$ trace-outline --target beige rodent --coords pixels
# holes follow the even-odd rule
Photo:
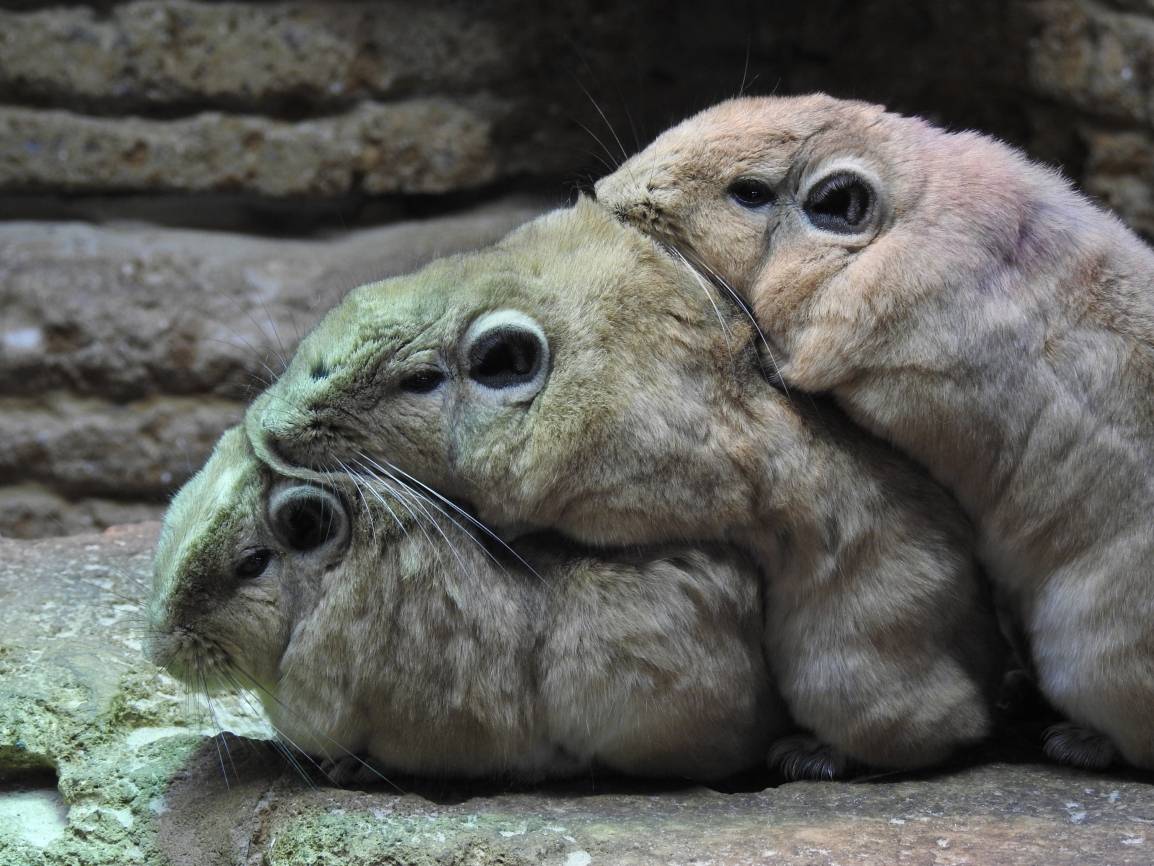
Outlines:
[[[1154,768],[1154,312],[1154,253],[1114,217],[1075,192],[1063,178],[998,142],[974,133],[950,133],[869,104],[813,96],[732,100],[675,126],[597,185],[598,198],[630,222],[671,244],[748,299],[775,346],[783,378],[795,388],[832,393],[854,419],[914,456],[954,493],[977,525],[981,557],[1024,628],[1044,693],[1077,724],[1052,728],[1045,747],[1057,759],[1096,767],[1111,762],[1116,746],[1129,763]]]
[[[245,424],[259,452],[282,471],[351,469],[438,492],[475,506],[482,520],[511,533],[522,527],[549,527],[594,544],[630,544],[686,539],[724,540],[750,549],[767,574],[767,641],[777,680],[796,720],[821,741],[790,739],[773,756],[792,775],[824,777],[844,771],[848,758],[874,767],[904,768],[930,765],[989,731],[988,691],[1001,650],[975,570],[968,524],[945,492],[892,450],[851,427],[834,408],[788,397],[768,386],[759,362],[755,333],[744,313],[711,293],[686,266],[588,200],[525,226],[491,250],[442,260],[416,274],[357,289],[306,338],[284,376],[252,405]]]
[[[195,689],[249,687],[256,692],[286,745],[323,760],[337,778],[363,768],[356,756],[365,755],[387,772],[530,779],[568,775],[594,765],[634,774],[712,780],[763,763],[770,742],[791,724],[763,657],[761,580],[746,558],[719,546],[678,547],[592,557],[541,543],[521,546],[519,552],[534,568],[498,562],[466,532],[407,490],[334,478],[335,486],[323,487],[277,476],[256,459],[241,429],[226,432],[206,466],[182,489],[168,512],[156,559],[154,591],[149,604],[149,656]]]

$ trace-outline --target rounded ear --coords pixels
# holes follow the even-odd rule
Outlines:
[[[809,179],[799,193],[803,213],[810,224],[820,230],[847,236],[859,236],[873,231],[880,222],[884,204],[880,181],[875,174],[864,167],[848,161],[840,161],[823,167]]]
[[[468,379],[481,390],[508,400],[523,401],[530,399],[540,391],[548,377],[551,357],[549,343],[544,331],[535,320],[520,311],[508,309],[487,313],[474,321],[462,338],[461,355]]]
[[[340,498],[326,488],[305,484],[298,484],[275,490],[270,497],[268,507],[269,523],[278,540],[290,550],[300,553],[327,553],[340,550],[347,544],[350,534],[350,524],[346,508]]]

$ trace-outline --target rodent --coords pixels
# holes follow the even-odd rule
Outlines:
[[[499,561],[464,530],[414,494],[367,481],[334,477],[324,486],[276,475],[256,458],[242,430],[226,431],[205,467],[179,491],[166,516],[155,560],[154,588],[148,606],[148,656],[194,689],[252,688],[285,742],[344,774],[360,769],[360,755],[385,772],[532,780],[600,767],[628,773],[709,781],[762,764],[770,743],[792,725],[764,660],[760,577],[745,556],[716,544],[591,555],[539,541],[517,547],[525,563]]]
[[[818,741],[791,739],[774,750],[773,760],[790,775],[825,778],[846,772],[852,762],[891,770],[926,766],[985,736],[990,728],[989,696],[1003,650],[972,556],[969,524],[946,493],[895,451],[850,426],[836,409],[770,388],[758,357],[756,332],[743,312],[712,293],[684,263],[592,202],[585,201],[532,222],[489,250],[441,260],[412,275],[356,289],[305,339],[282,378],[252,404],[244,422],[259,454],[286,474],[344,467],[439,491],[475,508],[481,520],[508,535],[527,527],[551,528],[590,544],[613,545],[692,539],[731,542],[750,552],[767,575],[767,643],[776,678],[796,721]]]
[[[1041,690],[1072,722],[1049,730],[1044,748],[1057,760],[1093,767],[1109,765],[1119,753],[1130,764],[1154,769],[1154,400],[1154,252],[1115,217],[1077,192],[1063,177],[1002,143],[974,132],[952,133],[874,105],[817,96],[737,99],[715,106],[669,130],[595,187],[598,199],[624,219],[672,245],[749,300],[774,349],[784,380],[797,390],[830,393],[854,420],[913,456],[956,496],[977,527],[980,557],[1028,639]]]

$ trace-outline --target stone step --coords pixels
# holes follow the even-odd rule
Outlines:
[[[933,773],[860,782],[748,785],[734,793],[694,786],[661,785],[597,776],[534,788],[399,779],[357,790],[333,788],[318,775],[306,783],[262,742],[269,727],[244,701],[225,695],[212,699],[216,718],[235,735],[209,739],[217,728],[174,681],[150,666],[140,655],[140,604],[146,597],[157,526],[153,524],[32,542],[0,541],[0,609],[6,614],[0,645],[0,863],[136,863],[142,866],[200,866],[211,863],[315,864],[446,863],[516,866],[639,866],[645,864],[832,866],[836,864],[998,864],[1002,866],[1149,865],[1154,837],[1154,787],[1135,774],[1081,772],[1037,763],[1035,752],[961,764]]]

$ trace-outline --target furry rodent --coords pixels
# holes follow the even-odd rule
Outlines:
[[[671,546],[660,550],[593,557],[538,544],[518,548],[534,569],[498,562],[465,531],[410,493],[376,484],[320,486],[277,476],[256,459],[241,429],[226,432],[207,464],[179,493],[168,512],[156,558],[154,590],[149,605],[149,656],[195,689],[252,688],[286,744],[349,771],[362,754],[387,772],[528,779],[572,774],[595,765],[634,774],[712,780],[762,763],[770,742],[791,724],[764,660],[760,579],[747,559],[720,546]]]
[[[741,99],[720,104],[674,127],[596,186],[599,199],[631,223],[664,240],[748,299],[773,344],[784,381],[810,392],[830,392],[855,420],[915,457],[955,494],[977,526],[980,557],[1026,633],[1043,693],[1076,724],[1052,729],[1045,748],[1056,759],[1089,766],[1107,765],[1118,750],[1129,763],[1154,769],[1154,296],[1154,252],[1115,218],[1076,192],[1064,178],[995,140],[972,132],[952,133],[874,105],[817,97]]]
[[[988,690],[1002,650],[972,561],[969,525],[945,493],[894,451],[850,426],[835,409],[785,395],[768,386],[758,358],[756,333],[742,311],[712,294],[684,264],[588,200],[524,226],[492,249],[442,260],[415,274],[357,289],[308,336],[282,378],[252,405],[245,424],[258,451],[283,471],[347,469],[431,489],[474,505],[483,520],[506,531],[545,526],[597,545],[704,539],[728,541],[751,551],[767,575],[767,643],[779,685],[797,722],[834,749],[791,741],[774,755],[790,773],[823,777],[839,773],[850,759],[873,767],[902,768],[930,765],[989,731]]]

